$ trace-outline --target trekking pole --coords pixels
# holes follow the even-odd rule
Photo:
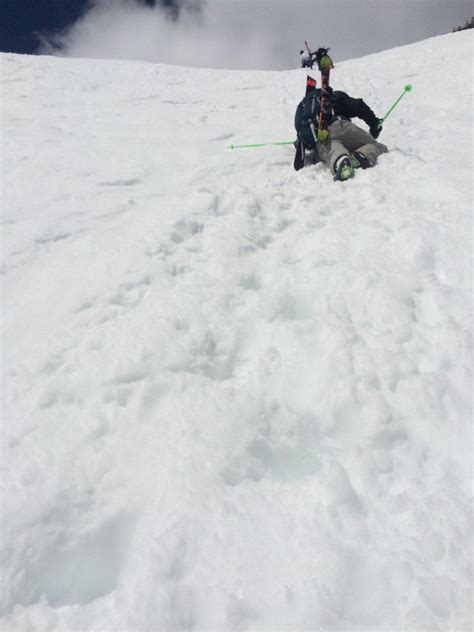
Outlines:
[[[232,145],[228,146],[229,149],[246,148],[252,148],[268,146],[273,145],[283,145],[292,144],[295,142],[293,141],[277,141],[279,142],[258,143],[254,144],[250,144]]]
[[[410,84],[406,84],[408,85],[405,85],[403,93],[401,94],[388,111],[382,119],[383,123],[389,115],[394,109],[398,104],[404,95],[412,90],[412,85]]]

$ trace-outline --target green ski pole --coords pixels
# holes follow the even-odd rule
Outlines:
[[[412,85],[410,84],[406,84],[408,85],[405,85],[403,93],[401,94],[382,119],[383,123],[389,115],[394,109],[398,104],[404,95],[412,90]]]
[[[252,148],[268,146],[273,145],[281,145],[292,144],[295,142],[293,141],[280,141],[276,142],[262,143],[250,144],[232,145],[228,146],[229,149],[246,148]]]

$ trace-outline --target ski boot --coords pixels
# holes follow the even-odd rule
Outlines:
[[[349,179],[354,176],[354,169],[349,156],[345,155],[340,157],[336,162],[334,168],[335,173],[334,180],[339,181],[344,181]]]
[[[355,151],[350,157],[351,163],[353,168],[355,169],[359,168],[364,169],[371,168],[373,165],[365,155],[361,152]]]

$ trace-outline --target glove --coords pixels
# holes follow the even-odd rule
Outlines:
[[[373,138],[376,139],[378,138],[382,130],[383,119],[376,118],[374,122],[370,127],[370,133]]]

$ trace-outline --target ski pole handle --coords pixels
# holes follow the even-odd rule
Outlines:
[[[403,93],[401,94],[388,111],[382,119],[383,123],[389,115],[394,109],[398,104],[404,95],[412,90],[412,85],[410,84],[406,84],[408,85],[405,85]]]

